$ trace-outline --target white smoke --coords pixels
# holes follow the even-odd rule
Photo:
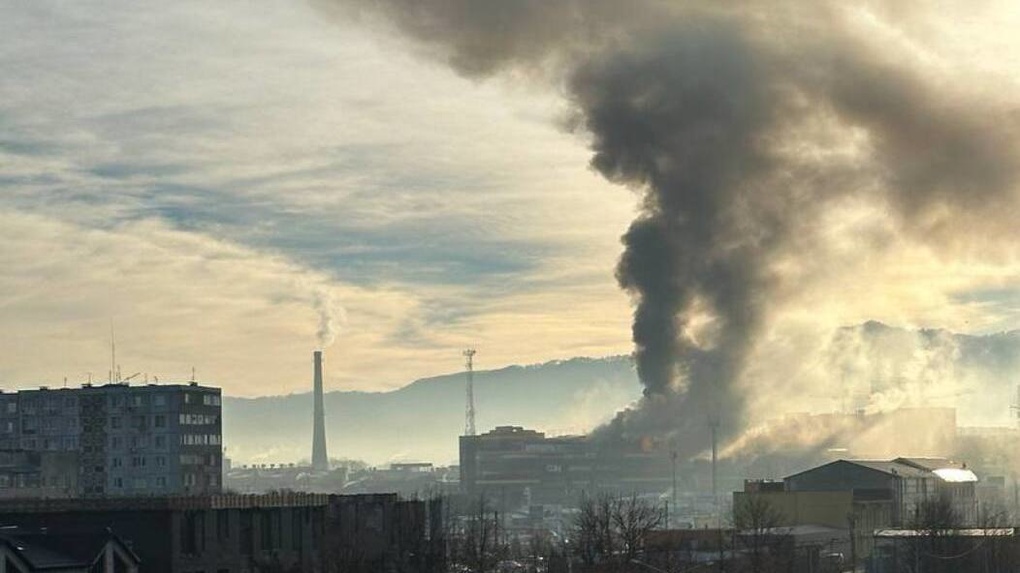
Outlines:
[[[326,287],[320,287],[313,292],[312,305],[319,318],[318,327],[316,333],[318,348],[324,349],[332,345],[346,320],[346,312],[336,301],[331,291]]]

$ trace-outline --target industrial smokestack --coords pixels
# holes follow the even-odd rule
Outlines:
[[[322,352],[317,350],[313,353],[314,371],[314,396],[312,462],[313,469],[320,471],[327,471],[329,467],[326,443],[323,396],[322,367]]]

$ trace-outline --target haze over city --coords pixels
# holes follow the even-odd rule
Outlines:
[[[573,112],[557,85],[515,70],[486,81],[462,75],[391,31],[300,2],[225,3],[13,3],[2,6],[2,100],[3,256],[1,374],[8,387],[108,378],[109,322],[116,328],[123,370],[185,379],[193,368],[235,396],[281,394],[306,389],[307,352],[316,346],[321,313],[329,313],[340,342],[326,349],[326,389],[379,390],[460,368],[457,348],[483,348],[479,363],[491,367],[630,352],[630,300],[613,278],[622,235],[635,214],[640,195],[608,183],[588,166],[590,135],[564,127]],[[947,328],[958,332],[983,333],[1018,328],[1015,228],[968,240],[968,221],[945,250],[902,231],[883,206],[857,200],[820,216],[823,268],[805,270],[811,278],[767,332],[782,346],[797,332],[881,320],[897,326]],[[934,12],[920,2],[905,16],[873,6],[842,10],[844,32],[877,57],[898,62],[946,93],[945,101],[976,102],[1008,114],[1015,97],[1016,11],[1009,2]],[[977,205],[1006,215],[1016,211]]]
[[[246,0],[153,2],[35,0],[0,4],[0,448],[0,526],[37,528],[35,513],[3,499],[149,498],[184,540],[167,571],[231,570],[194,546],[207,530],[179,512],[203,507],[228,539],[232,511],[245,521],[236,561],[254,567],[255,546],[274,551],[282,517],[250,517],[252,507],[315,508],[310,526],[295,508],[292,550],[353,525],[336,516],[384,510],[415,543],[375,547],[372,567],[343,551],[275,557],[280,568],[418,571],[572,571],[574,559],[588,571],[679,570],[696,563],[762,572],[806,564],[839,573],[898,570],[899,540],[933,530],[930,515],[944,501],[954,548],[909,546],[920,555],[979,555],[988,536],[1020,538],[1020,498],[1008,501],[1020,472],[1020,224],[1020,7],[1004,0],[971,3],[712,0]],[[140,561],[109,528],[101,549],[131,572],[162,557],[143,539]],[[591,541],[598,509],[645,518],[640,536],[624,527],[603,541]],[[747,531],[794,541],[762,553]],[[713,532],[711,556],[693,557],[698,529]],[[488,526],[523,536],[486,547]],[[20,542],[0,532],[0,568]],[[761,502],[776,512],[748,527],[748,513]],[[75,510],[46,505],[41,514],[108,511],[102,504]],[[520,540],[543,544],[526,566]],[[828,528],[829,550],[810,540],[816,527]],[[821,508],[811,521],[790,508]]]

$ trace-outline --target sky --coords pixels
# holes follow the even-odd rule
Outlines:
[[[586,135],[568,129],[570,110],[558,88],[507,74],[485,80],[464,78],[393,33],[321,12],[301,1],[261,0],[153,2],[36,0],[0,4],[0,292],[0,389],[108,379],[112,324],[121,374],[178,381],[196,375],[232,395],[251,396],[306,391],[310,384],[312,350],[336,333],[326,350],[326,390],[386,390],[425,376],[459,370],[464,347],[478,348],[477,368],[630,352],[631,302],[613,277],[622,235],[638,210],[638,193],[606,182],[590,168]],[[936,251],[886,229],[891,225],[875,206],[850,202],[825,216],[825,267],[791,270],[810,274],[810,283],[765,334],[780,344],[824,327],[876,319],[907,327],[943,327],[973,334],[1020,328],[1020,260],[1015,241],[1002,241],[990,253]],[[966,79],[994,89],[1002,101],[1017,101],[1017,47],[1006,32],[1020,17],[1014,12],[993,11],[997,28],[989,32],[988,18],[938,20],[933,28],[955,30],[936,50],[925,44],[912,57],[968,71]],[[874,42],[917,47],[877,23]]]

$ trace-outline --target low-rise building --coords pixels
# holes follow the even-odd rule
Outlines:
[[[756,501],[769,512],[765,520],[767,526],[819,525],[849,531],[848,559],[859,560],[872,552],[874,541],[873,532],[878,529],[901,527],[922,520],[926,504],[937,500],[947,502],[952,509],[958,524],[972,524],[977,520],[976,476],[962,464],[941,458],[899,458],[892,460],[838,460],[788,476],[781,482],[747,481],[743,492],[735,492],[733,496],[734,514],[738,515]]]
[[[941,497],[950,500],[962,524],[973,524],[977,517],[976,475],[963,464],[942,458],[901,458],[890,460],[839,460],[792,475],[785,478],[786,491],[797,492],[813,491],[818,492],[847,491],[891,499],[891,526],[902,526],[917,516],[920,506],[927,501]]]
[[[22,573],[48,572],[69,573],[138,573],[141,561],[126,543],[115,535],[105,530],[93,532],[66,532],[43,529],[30,530],[18,527],[0,527],[0,571]]]
[[[187,572],[246,573],[262,569],[275,570],[324,571],[327,563],[337,567],[329,571],[439,571],[444,555],[441,501],[404,500],[395,495],[340,496],[316,494],[282,493],[265,495],[223,495],[176,497],[8,500],[0,501],[0,524],[36,529],[117,533],[144,564],[146,573],[183,573]]]
[[[988,571],[1015,571],[1020,559],[1020,538],[1014,528],[958,528],[935,531],[922,529],[902,529],[882,529],[874,532],[874,550],[867,563],[868,571],[874,573],[898,573],[902,571],[943,571],[957,573],[982,573]]]

